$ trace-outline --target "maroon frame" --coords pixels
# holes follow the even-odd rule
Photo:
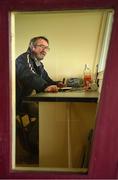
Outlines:
[[[5,178],[21,178],[25,179],[44,178],[56,179],[63,178],[71,179],[78,178],[76,179],[93,178],[118,178],[118,140],[117,136],[118,132],[118,116],[117,112],[118,110],[117,106],[118,100],[118,79],[117,81],[118,73],[118,23],[118,1],[116,0],[58,0],[1,0],[0,3],[0,102],[1,106],[0,111],[0,179]],[[88,9],[90,8],[113,8],[115,11],[114,21],[113,28],[108,56],[101,97],[100,106],[97,117],[96,130],[95,129],[94,141],[92,149],[92,155],[90,161],[88,174],[83,175],[78,173],[46,172],[20,172],[11,170],[11,140],[10,136],[11,122],[11,95],[11,80],[9,71],[10,67],[9,48],[9,42],[10,38],[9,29],[9,13],[12,11],[30,11],[51,10],[84,9]]]

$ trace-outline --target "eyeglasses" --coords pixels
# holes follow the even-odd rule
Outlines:
[[[51,50],[50,49],[48,46],[40,45],[36,45],[34,46],[38,46],[38,47],[47,51]]]

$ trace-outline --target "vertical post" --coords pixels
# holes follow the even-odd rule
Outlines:
[[[71,150],[71,102],[68,102],[67,105],[67,127],[68,137],[67,135],[68,139],[68,167],[71,168],[72,168],[72,163]]]

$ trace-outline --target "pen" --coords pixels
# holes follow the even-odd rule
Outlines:
[[[62,82],[64,85],[65,81],[65,78],[63,78]]]

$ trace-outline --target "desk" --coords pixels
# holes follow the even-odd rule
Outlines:
[[[97,103],[98,98],[99,94],[97,91],[67,91],[65,92],[49,93],[39,93],[35,95],[29,96],[28,95],[25,99],[25,101],[27,101],[34,102],[32,101],[39,102],[68,102],[67,113],[66,111],[67,115],[67,135],[68,157],[68,168],[71,168],[72,166],[71,150],[70,131],[70,114],[71,102],[78,102],[93,103]]]
[[[25,97],[24,101],[28,101],[43,102],[97,102],[99,94],[98,91],[67,91],[65,92],[49,93],[40,93],[30,96]]]

